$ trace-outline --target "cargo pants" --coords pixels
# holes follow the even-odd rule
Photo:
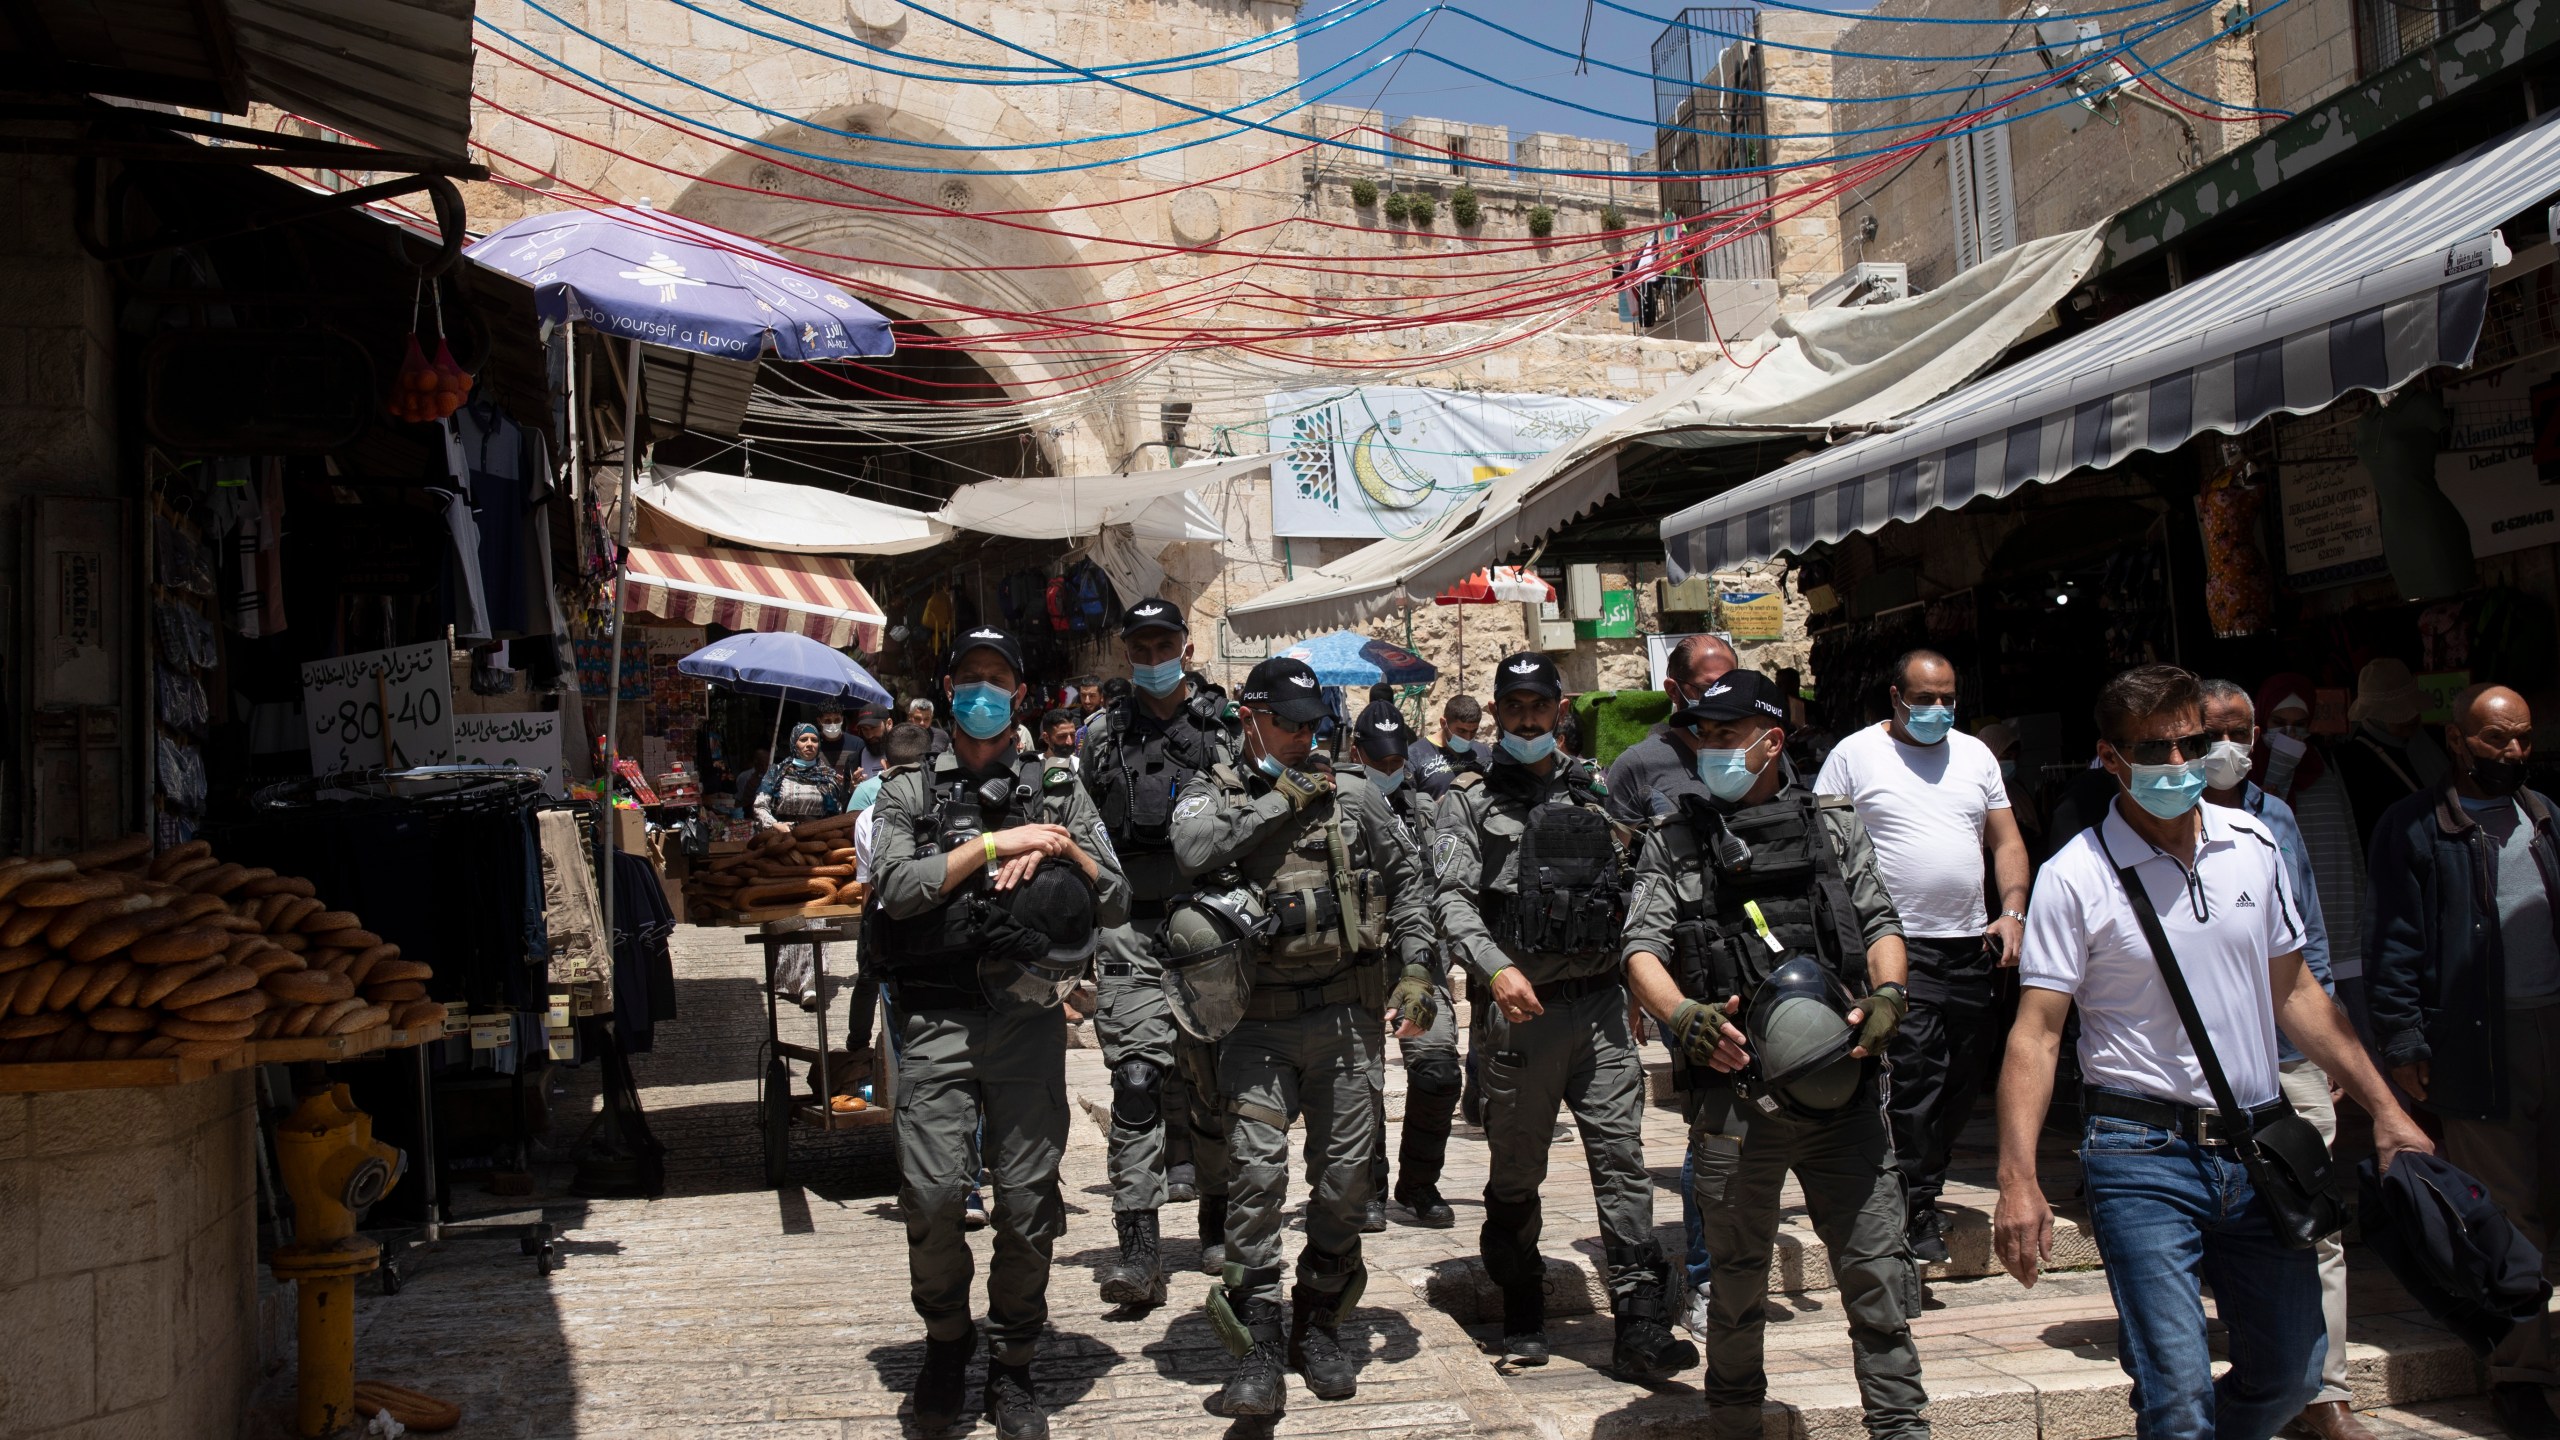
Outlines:
[[[1179,1124],[1190,1131],[1189,1151],[1200,1196],[1213,1197],[1227,1193],[1227,1164],[1217,1097],[1186,1077],[1214,1074],[1201,1045],[1180,1029],[1166,997],[1164,969],[1151,933],[1162,922],[1150,921],[1105,929],[1098,958],[1096,1033],[1114,1080],[1114,1105],[1105,1143],[1115,1213],[1161,1210],[1166,1201],[1170,1130]],[[1144,1125],[1124,1124],[1117,1078],[1120,1066],[1133,1060],[1151,1064],[1159,1075],[1153,1114]]]
[[[974,1260],[964,1232],[964,1208],[983,1164],[992,1176],[992,1252],[987,1285],[988,1343],[999,1364],[1028,1363],[1043,1325],[1053,1246],[1065,1227],[1059,1172],[1069,1122],[1064,1071],[1065,1031],[1060,1013],[1053,1009],[992,1011],[961,1009],[905,1011],[892,1004],[891,1025],[897,1070],[895,1132],[901,1172],[900,1205],[907,1227],[912,1301],[933,1339],[955,1340],[970,1332]]]
[[[1871,1083],[1839,1116],[1819,1121],[1752,1108],[1727,1085],[1707,1079],[1691,1126],[1690,1159],[1706,1251],[1713,1256],[1705,1388],[1710,1440],[1758,1440],[1767,1388],[1764,1353],[1768,1275],[1784,1180],[1791,1169],[1800,1182],[1811,1221],[1828,1252],[1849,1332],[1868,1434],[1878,1440],[1928,1436],[1919,1357],[1909,1328],[1923,1301],[1918,1269],[1908,1249],[1906,1205],[1885,1118]]]
[[[1337,1293],[1357,1270],[1363,1216],[1371,1193],[1369,1159],[1375,1143],[1372,1075],[1384,1056],[1381,1015],[1358,1003],[1337,1003],[1278,1020],[1244,1020],[1218,1045],[1219,1077],[1227,1114],[1229,1204],[1225,1242],[1230,1282],[1237,1304],[1257,1298],[1288,1304],[1278,1277],[1287,1218],[1289,1127],[1302,1112],[1307,1120],[1307,1168],[1312,1186],[1305,1217],[1307,1241],[1299,1263],[1301,1281],[1318,1294]],[[1311,1268],[1311,1258],[1332,1263]]]
[[[1436,1008],[1433,1023],[1421,1035],[1397,1041],[1407,1076],[1405,1109],[1396,1166],[1435,1186],[1445,1165],[1446,1150],[1462,1086],[1453,1000],[1445,987],[1435,993]],[[1375,1144],[1371,1161],[1372,1195],[1387,1196],[1391,1182],[1387,1143],[1389,1126],[1386,1111],[1385,1048],[1381,1045],[1373,1071]]]
[[[1624,1298],[1643,1280],[1659,1275],[1660,1253],[1653,1234],[1653,1181],[1644,1159],[1641,1129],[1646,1080],[1629,1025],[1627,991],[1613,984],[1570,1000],[1542,999],[1544,1014],[1516,1024],[1488,1004],[1480,1043],[1484,1128],[1490,1152],[1485,1243],[1488,1269],[1508,1263],[1493,1250],[1507,1240],[1514,1254],[1534,1255],[1543,1222],[1539,1207],[1559,1105],[1570,1108],[1582,1139],[1609,1265],[1612,1297]]]

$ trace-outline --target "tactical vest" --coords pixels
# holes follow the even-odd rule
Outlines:
[[[1389,900],[1362,831],[1343,817],[1337,797],[1323,797],[1298,812],[1298,819],[1234,862],[1240,881],[1260,893],[1268,917],[1254,976],[1256,986],[1302,986],[1327,980],[1344,972],[1354,960],[1386,949]],[[1251,803],[1251,791],[1235,767],[1221,763],[1208,773],[1230,804]]]
[[[1704,796],[1685,794],[1677,800],[1697,842],[1697,862],[1708,870],[1714,909],[1684,899],[1675,933],[1677,978],[1685,994],[1714,1002],[1736,994],[1748,997],[1790,954],[1810,953],[1854,995],[1867,990],[1864,937],[1838,859],[1819,816],[1817,796],[1799,789],[1726,815]],[[1717,831],[1726,831],[1749,852],[1738,868],[1720,857]]]
[[[1161,913],[1162,901],[1187,889],[1172,859],[1170,824],[1178,782],[1186,775],[1211,768],[1222,760],[1221,703],[1207,695],[1195,695],[1163,730],[1132,746],[1136,700],[1115,700],[1101,714],[1101,723],[1089,730],[1081,772],[1123,864],[1139,911],[1133,919]]]
[[[991,873],[982,867],[935,907],[904,919],[873,909],[868,927],[872,950],[890,975],[933,973],[939,978],[974,974],[974,962],[981,952],[1018,927],[1009,910],[991,895]],[[1065,822],[1067,781],[1052,792],[1043,762],[1038,757],[1021,757],[1001,803],[991,803],[982,790],[1000,776],[973,780],[964,770],[934,767],[925,774],[932,807],[915,815],[915,841],[921,853],[941,854],[979,841],[987,833],[1039,821]]]
[[[1532,773],[1512,768],[1481,781],[1466,780],[1460,792],[1482,785],[1488,797],[1479,828],[1483,865],[1479,885],[1479,908],[1496,943],[1516,961],[1548,956],[1560,964],[1535,967],[1533,981],[1572,979],[1613,970],[1618,964],[1626,907],[1626,870],[1618,837],[1587,767],[1575,766],[1545,798],[1524,805],[1520,776]]]

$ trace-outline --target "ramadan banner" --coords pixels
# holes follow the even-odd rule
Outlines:
[[[1410,538],[1426,530],[1452,506],[1626,407],[1622,402],[1536,394],[1494,394],[1408,387],[1370,387],[1352,391],[1316,390],[1278,393],[1270,398],[1274,534],[1293,537]]]

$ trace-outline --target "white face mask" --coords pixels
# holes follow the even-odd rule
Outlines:
[[[2232,789],[2244,782],[2252,765],[2251,748],[2238,742],[2226,739],[2213,742],[2202,760],[2207,786],[2215,790]]]
[[[823,738],[830,741],[840,739],[844,732],[844,727],[840,722],[831,724],[822,724],[819,728]]]

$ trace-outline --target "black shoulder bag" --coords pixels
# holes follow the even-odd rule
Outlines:
[[[2332,1190],[2333,1160],[2316,1127],[2279,1098],[2280,1113],[2253,1124],[2229,1085],[2148,892],[2130,867],[2118,867],[2116,872],[2147,939],[2224,1122],[2233,1128],[2226,1137],[2243,1163],[2279,1242],[2292,1249],[2308,1249],[2345,1228],[2349,1210]]]

